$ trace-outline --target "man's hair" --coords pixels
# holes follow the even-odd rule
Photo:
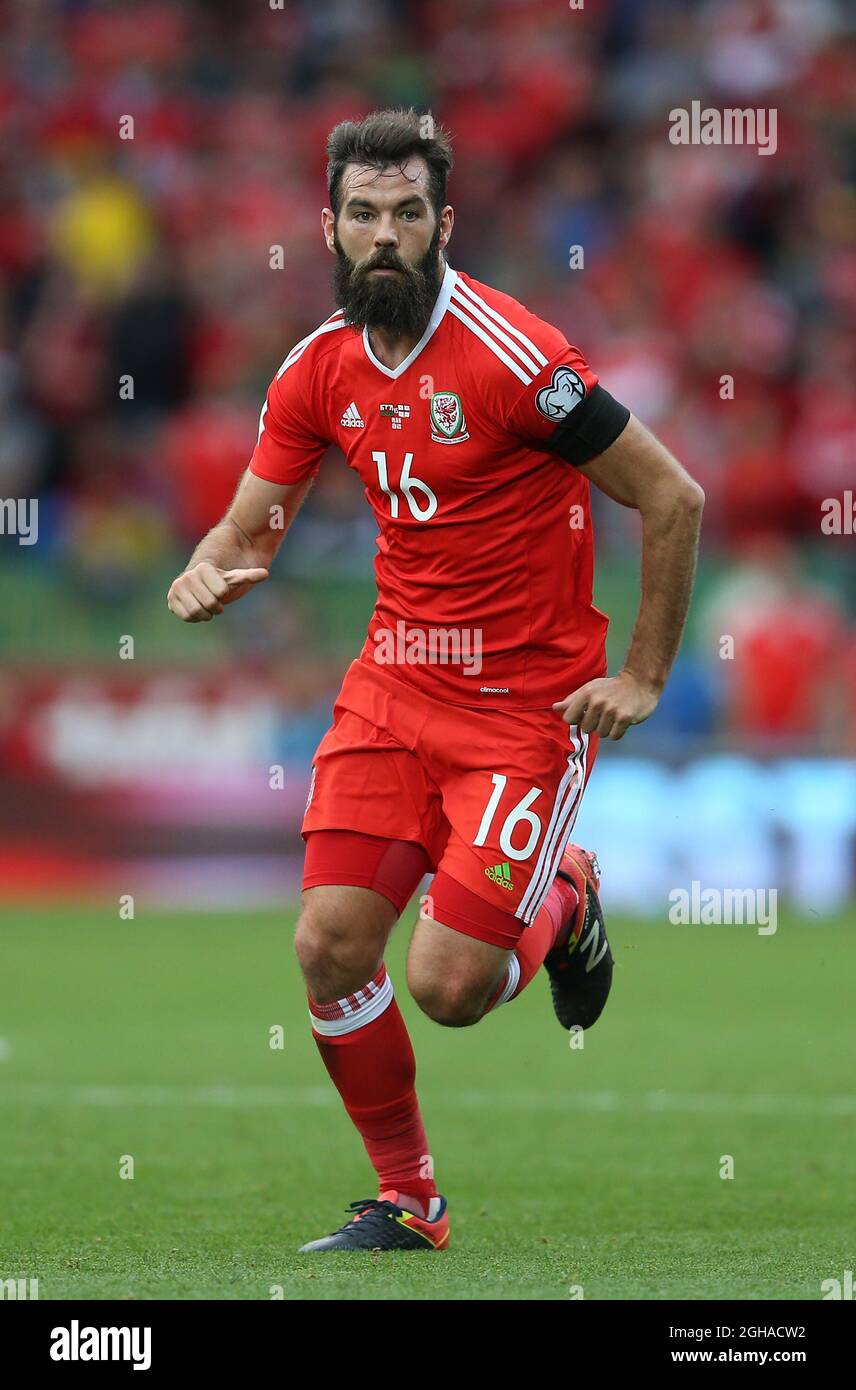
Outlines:
[[[412,156],[423,156],[429,168],[429,197],[438,217],[447,200],[447,184],[453,161],[450,136],[444,128],[436,124],[430,115],[421,115],[413,109],[381,109],[358,121],[342,121],[330,133],[327,144],[328,165],[327,174],[330,203],[334,216],[338,218],[341,205],[341,185],[344,168],[349,163],[372,166],[379,170],[391,164],[402,166]]]

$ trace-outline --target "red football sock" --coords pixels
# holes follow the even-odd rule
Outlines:
[[[425,1209],[415,1215],[426,1215],[431,1197],[436,1194],[431,1157],[415,1090],[415,1057],[406,1027],[394,997],[391,983],[383,964],[375,977],[362,989],[334,1003],[320,1004],[308,999],[315,1041],[330,1076],[362,1138],[370,1160],[377,1173],[380,1192],[392,1190],[408,1195]]]
[[[488,1006],[486,1012],[519,995],[537,973],[551,949],[569,936],[574,914],[579,904],[579,896],[573,884],[557,876],[532,924],[523,931],[503,981]]]

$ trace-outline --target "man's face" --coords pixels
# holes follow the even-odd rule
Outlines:
[[[402,166],[391,165],[381,169],[352,164],[346,166],[342,179],[340,212],[337,220],[327,208],[323,217],[325,235],[337,258],[333,281],[337,304],[344,309],[346,323],[420,337],[426,326],[438,294],[444,268],[438,252],[447,241],[451,230],[452,208],[446,208],[438,220],[429,196],[429,170],[423,158],[414,156]]]

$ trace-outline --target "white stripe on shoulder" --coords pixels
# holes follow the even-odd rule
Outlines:
[[[323,334],[345,327],[343,316],[343,311],[339,310],[312,333],[299,342],[292,348],[276,373],[276,379],[280,378],[287,369],[294,364],[313,341]]]
[[[529,351],[541,367],[545,366],[548,360],[532,341],[509,321],[489,304],[459,277],[456,287],[482,309],[486,314],[510,333]]]
[[[506,345],[509,349],[522,363],[526,369],[536,376],[540,370],[539,364],[530,356],[500,327],[493,324],[488,316],[471,300],[453,290],[452,299],[483,324],[488,331]]]
[[[498,343],[492,338],[467,314],[463,310],[457,302],[450,300],[448,311],[463,323],[479,338],[487,345],[490,349],[525,385],[529,385],[534,378],[528,373],[500,347]]]

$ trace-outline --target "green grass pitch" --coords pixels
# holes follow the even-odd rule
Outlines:
[[[134,922],[102,909],[6,910],[0,917],[4,986],[0,994],[0,1278],[38,1278],[40,1299],[268,1299],[277,1285],[285,1299],[551,1299],[602,1299],[821,1298],[820,1282],[856,1267],[852,1204],[856,1166],[852,982],[856,975],[856,921],[784,920],[775,936],[761,937],[749,926],[670,926],[611,919],[617,969],[610,1005],[582,1049],[573,1049],[553,1017],[544,975],[517,1000],[471,1029],[444,1030],[423,1017],[406,994],[403,963],[410,913],[396,930],[387,960],[417,1050],[419,1088],[440,1188],[450,1199],[453,1245],[448,1253],[298,1257],[297,1245],[337,1227],[349,1200],[374,1195],[373,1174],[312,1045],[291,939],[292,914],[151,914],[139,900]],[[270,1048],[270,1029],[284,1027],[284,1048]],[[124,1155],[134,1158],[134,1179],[119,1177]],[[734,1179],[719,1176],[725,1154],[734,1157]]]

